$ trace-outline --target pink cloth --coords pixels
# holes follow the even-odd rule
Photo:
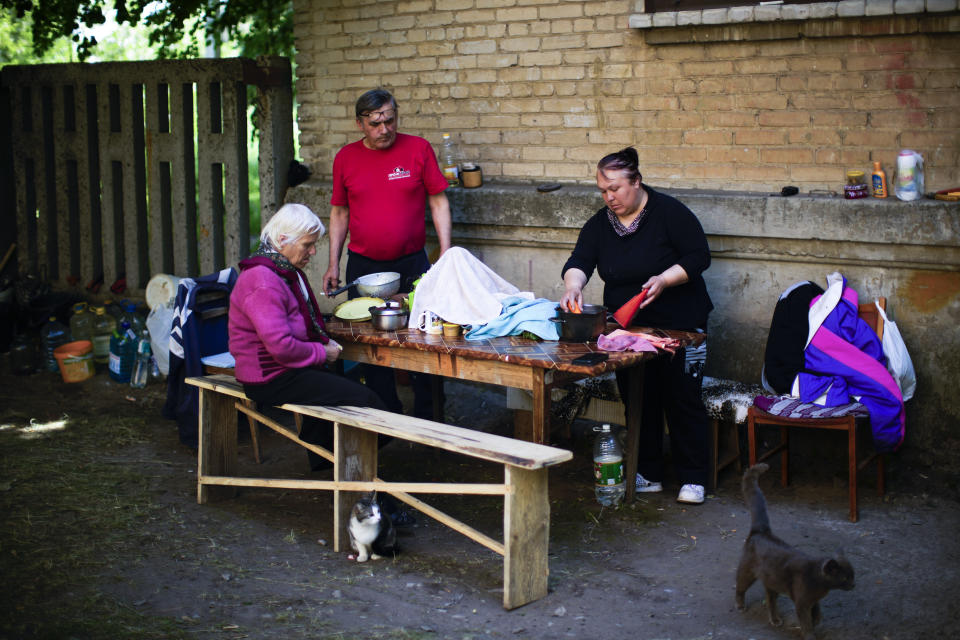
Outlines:
[[[597,342],[598,348],[607,351],[613,351],[656,352],[657,348],[648,340],[639,334],[632,333],[622,329],[617,329],[606,335],[599,335]]]
[[[261,384],[274,378],[289,369],[324,365],[326,354],[323,344],[309,340],[306,320],[300,310],[298,301],[286,282],[266,266],[255,266],[243,271],[238,278],[231,294],[228,326],[229,338],[229,350],[235,359],[235,374],[238,381],[247,384]]]

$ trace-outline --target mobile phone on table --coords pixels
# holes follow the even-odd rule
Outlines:
[[[604,352],[591,352],[580,356],[573,360],[570,364],[579,365],[594,365],[606,361],[608,358],[608,354]]]

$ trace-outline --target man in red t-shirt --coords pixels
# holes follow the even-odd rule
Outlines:
[[[429,205],[441,255],[451,246],[451,219],[449,203],[444,192],[448,184],[439,167],[432,148],[427,140],[419,137],[398,133],[398,109],[394,97],[385,89],[379,88],[364,93],[355,104],[356,123],[364,138],[340,148],[333,162],[333,187],[329,228],[329,265],[322,282],[323,291],[328,292],[340,285],[340,258],[348,232],[350,239],[347,249],[346,283],[370,273],[392,271],[401,273],[401,292],[412,291],[413,282],[431,267],[425,249],[425,202]],[[391,410],[402,411],[402,406],[396,392],[393,370],[382,367],[365,366],[367,385],[376,391]],[[432,418],[431,376],[414,375],[415,416]],[[350,297],[358,295],[351,288]]]

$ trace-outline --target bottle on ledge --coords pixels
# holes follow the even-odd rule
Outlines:
[[[461,157],[458,146],[451,138],[450,133],[443,133],[443,139],[441,151],[441,169],[450,186],[455,187],[460,185],[460,165]]]

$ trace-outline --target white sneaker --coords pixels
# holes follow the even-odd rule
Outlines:
[[[695,484],[683,484],[677,498],[677,502],[692,504],[703,504],[705,492],[704,486]]]
[[[635,488],[637,492],[662,492],[662,484],[659,482],[652,482],[645,479],[639,472],[636,476]]]

